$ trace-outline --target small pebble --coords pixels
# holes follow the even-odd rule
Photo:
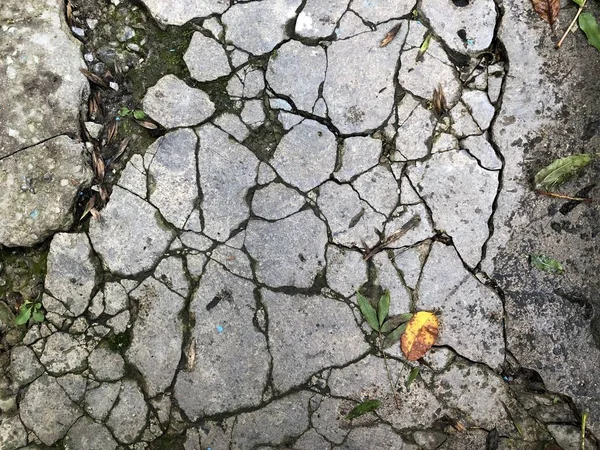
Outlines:
[[[119,86],[118,83],[114,82],[110,82],[109,84],[110,88],[114,90],[114,91],[118,91],[119,90]]]
[[[85,35],[85,31],[81,28],[73,26],[74,27],[71,27],[72,32],[76,35],[80,37],[84,37]]]
[[[89,62],[91,62],[95,59],[94,58],[92,53],[87,53],[84,55],[84,59]]]

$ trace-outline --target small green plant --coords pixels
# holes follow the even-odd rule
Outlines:
[[[347,420],[351,420],[373,411],[380,407],[381,403],[379,400],[366,400],[358,405],[349,412],[345,417]]]
[[[146,118],[146,115],[144,111],[140,110],[131,110],[128,108],[124,106],[119,110],[118,115],[123,118],[130,116],[132,116],[137,120],[142,120]]]
[[[31,317],[36,322],[40,323],[45,320],[45,316],[42,310],[42,303],[38,301],[31,301],[27,300],[19,307],[19,312],[15,319],[15,322],[18,326],[26,324]]]

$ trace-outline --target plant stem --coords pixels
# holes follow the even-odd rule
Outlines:
[[[379,349],[383,356],[384,364],[389,384],[393,395],[396,408],[399,409],[400,406],[397,394],[391,375],[388,364],[387,359],[385,352],[383,348],[383,337],[381,333],[382,332],[378,332],[379,340],[378,339],[379,345]]]
[[[567,36],[576,22],[583,9],[585,6],[587,0],[583,0],[583,1],[576,14],[574,18],[569,25],[567,29],[558,43],[557,42],[556,48],[559,49],[562,45]]]
[[[573,197],[568,195],[557,193],[540,190],[536,190],[535,192],[540,195],[543,195],[556,198],[568,200],[573,201],[579,201],[589,203],[593,202],[591,198],[589,198]]]
[[[581,429],[581,450],[585,450],[585,441],[586,427],[586,423],[588,414],[587,412],[583,412],[582,416]]]

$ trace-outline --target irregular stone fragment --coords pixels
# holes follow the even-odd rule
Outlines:
[[[479,136],[472,136],[465,139],[460,142],[461,148],[466,149],[472,156],[476,158],[483,167],[489,170],[500,170],[502,167],[502,162],[498,157],[494,149],[484,134]]]
[[[89,236],[94,248],[112,272],[127,275],[133,275],[148,270],[153,267],[158,259],[168,247],[175,233],[159,222],[158,211],[153,207],[138,197],[119,187],[114,186],[110,201],[102,211],[102,216],[101,220],[90,222]]]
[[[351,10],[347,10],[344,14],[339,22],[339,24],[335,31],[335,34],[338,40],[345,39],[352,37],[358,34],[372,31],[362,20],[358,15]]]
[[[92,251],[88,237],[83,233],[58,233],[53,237],[48,256],[47,267],[47,273],[45,281],[45,287],[53,296],[64,304],[71,316],[79,316],[87,309],[92,291],[95,285],[96,270],[92,258]]]
[[[310,120],[305,120],[291,129],[280,141],[272,158],[271,165],[284,180],[303,191],[307,192],[325,181],[333,171],[335,167],[337,148],[335,136],[323,124]]]
[[[18,415],[9,416],[5,415],[0,422],[0,447],[4,450],[16,450],[27,445],[27,432],[22,423]]]
[[[298,15],[295,26],[295,33],[303,37],[311,39],[329,37],[334,31],[337,23],[348,6],[349,0],[333,0],[326,3],[319,0],[308,0]]]
[[[89,368],[96,380],[109,381],[117,380],[123,377],[125,373],[124,366],[124,361],[121,355],[102,347],[98,347],[93,350],[88,359]]]
[[[367,282],[367,266],[361,253],[330,245],[327,249],[327,272],[326,276],[327,282],[330,288],[346,297],[351,296],[362,284]]]
[[[375,245],[379,239],[375,230],[382,230],[386,218],[372,209],[366,202],[362,201],[357,193],[350,185],[337,183],[329,181],[319,188],[318,206],[325,217],[335,243],[346,246],[362,248],[364,242],[369,246]]]
[[[253,274],[248,256],[243,251],[228,245],[220,245],[213,250],[211,254],[212,259],[220,263],[228,270],[235,275],[252,280],[253,278]]]
[[[342,134],[362,132],[380,127],[390,117],[394,101],[394,77],[397,61],[397,56],[403,44],[405,34],[400,34],[386,47],[380,48],[381,33],[389,31],[396,23],[389,22],[379,27],[375,32],[360,34],[347,40],[333,41],[328,50],[328,63],[325,83],[323,89],[323,96],[328,106],[329,117]]]
[[[262,289],[261,294],[269,316],[269,346],[273,361],[273,385],[278,392],[285,392],[294,387],[303,384],[312,374],[328,367],[343,365],[365,353],[369,348],[350,308],[343,302],[316,296],[287,295]]]
[[[172,128],[196,125],[204,121],[214,113],[215,107],[207,94],[202,90],[189,87],[186,83],[173,75],[169,74],[160,79],[156,84],[148,89],[143,100],[143,109],[148,115],[166,128]]]
[[[108,430],[104,425],[95,422],[88,417],[83,416],[70,429],[65,439],[65,444],[66,448],[93,450],[116,450],[117,444]]]
[[[396,208],[399,200],[399,192],[398,183],[389,168],[383,165],[378,165],[369,171],[361,175],[352,182],[352,186],[356,189],[361,199],[368,203],[375,211],[387,216]]]
[[[340,444],[344,441],[350,430],[344,417],[343,411],[345,411],[346,406],[352,402],[343,399],[328,397],[318,398],[318,406],[311,417],[311,423],[313,427],[320,435],[325,437],[329,441],[335,444]],[[317,400],[314,396],[312,400],[315,403]]]
[[[20,345],[11,349],[10,371],[12,375],[12,380],[20,386],[24,386],[34,380],[45,371],[33,351],[27,346]]]
[[[85,395],[85,405],[84,407],[87,413],[96,420],[102,421],[107,417],[119,394],[121,386],[120,381],[115,383],[102,383],[96,388],[92,389],[88,389]]]
[[[230,140],[227,134],[211,125],[206,125],[196,130],[199,138],[198,169],[200,177],[200,187],[203,195],[202,202],[202,208],[204,216],[204,232],[208,237],[221,241],[226,241],[231,232],[239,226],[249,216],[249,209],[245,199],[248,189],[254,185],[257,174],[259,159],[245,147]]]
[[[294,16],[297,8],[301,5],[301,0],[273,0],[266,2],[257,2],[239,3],[232,6],[223,14],[221,19],[225,27],[225,39],[237,47],[256,55],[261,55],[270,51],[286,38],[285,26]]]
[[[400,248],[410,246],[425,240],[434,236],[435,232],[431,218],[423,203],[399,206],[390,218],[385,227],[385,238],[388,238],[403,228],[412,218],[416,216],[420,219],[417,224],[409,228],[401,237],[394,240],[387,245],[386,248]]]
[[[270,87],[275,93],[282,94],[291,99],[299,110],[311,112],[319,95],[319,89],[325,77],[325,71],[327,67],[327,60],[324,49],[319,46],[309,47],[297,41],[289,41],[281,46],[275,55],[271,55],[266,73],[266,77]]]
[[[224,12],[229,6],[228,0],[185,0],[174,2],[166,2],[162,0],[143,0],[143,2],[148,8],[155,19],[162,24],[167,25],[182,25],[194,18],[207,16]]]
[[[453,2],[445,0],[424,0],[420,7],[434,33],[442,39],[453,50],[465,54],[476,54],[485,50],[491,45],[494,35],[496,20],[496,6],[493,0],[487,0],[467,3],[459,5]],[[473,20],[476,16],[477,20]]]
[[[418,163],[409,169],[408,175],[412,183],[431,210],[437,228],[445,230],[452,238],[462,258],[469,266],[474,267],[481,260],[482,248],[489,235],[488,221],[492,211],[493,202],[498,188],[498,173],[488,171],[480,167],[475,160],[465,150],[433,154],[427,161]]]
[[[138,154],[133,154],[122,172],[118,182],[118,185],[138,196],[145,199],[147,198],[147,173],[143,161],[143,157]]]
[[[426,157],[429,151],[430,142],[436,123],[435,118],[431,112],[419,104],[405,121],[400,124],[396,138],[396,153],[394,160],[399,161],[420,159]]]
[[[402,205],[412,205],[420,203],[422,201],[421,199],[411,184],[407,176],[402,176],[400,183],[400,201]]]
[[[452,122],[452,130],[456,136],[460,138],[473,135],[478,135],[482,133],[482,131],[478,126],[466,107],[463,102],[459,102],[449,111],[449,116]]]
[[[209,81],[228,75],[231,70],[227,56],[221,44],[210,38],[206,37],[201,32],[194,32],[188,48],[183,58],[189,71],[191,76],[198,81],[202,82]]]
[[[104,298],[105,312],[109,315],[114,315],[122,311],[128,307],[128,301],[127,292],[121,284],[116,282],[110,282],[105,284],[104,291],[105,296]]]
[[[56,231],[66,231],[72,226],[74,218],[73,211],[77,192],[90,185],[93,174],[83,156],[84,146],[65,136],[59,136],[1,159],[0,160],[0,202],[5,213],[0,215],[0,245],[12,247],[19,246],[31,246],[42,241]],[[0,127],[8,122],[1,120],[4,113],[0,113]],[[8,111],[5,101],[2,111]],[[0,136],[4,137],[8,133],[2,132]],[[10,114],[14,114],[14,107]]]
[[[223,33],[223,28],[219,21],[216,17],[212,17],[207,19],[202,22],[202,28],[209,31],[218,41]]]
[[[183,297],[186,297],[190,288],[190,283],[186,276],[185,270],[182,259],[177,257],[167,257],[160,262],[155,271],[154,277],[172,290],[173,290]]]
[[[227,85],[227,91],[230,97],[249,98],[254,98],[259,96],[263,92],[265,83],[263,71],[252,66],[253,65],[248,65],[236,73],[229,81]]]
[[[152,397],[162,392],[171,384],[181,357],[181,352],[183,337],[183,325],[180,313],[185,305],[185,300],[154,279],[148,278],[136,289],[130,294],[133,300],[137,301],[138,315],[132,330],[132,340],[129,348],[126,353],[126,359],[138,369],[144,378],[148,395]],[[161,332],[157,333],[158,328]]]
[[[151,180],[150,197],[150,202],[159,209],[164,218],[178,228],[182,228],[194,207],[194,202],[198,196],[196,181],[196,149],[197,137],[191,129],[183,129],[168,133],[153,143],[147,150],[144,158],[152,161],[146,167]]]
[[[250,220],[247,227],[245,245],[252,258],[256,260],[256,275],[258,280],[271,287],[294,286],[306,289],[312,285],[316,276],[323,268],[325,263],[324,256],[327,239],[326,225],[310,210],[305,210],[273,223],[257,220]]]
[[[500,62],[495,64],[488,66],[488,87],[487,91],[490,101],[495,104],[498,100],[501,94],[502,90],[502,85],[505,72],[504,71],[504,63]]]
[[[413,436],[417,445],[427,450],[433,450],[437,449],[446,441],[447,437],[444,433],[438,431],[429,430],[425,430],[421,431],[414,431]]]
[[[477,90],[469,90],[464,92],[463,91],[462,100],[470,112],[474,120],[482,131],[488,129],[495,114],[495,109],[485,92]]]
[[[279,183],[272,183],[266,187],[256,191],[252,201],[252,210],[256,216],[262,217],[268,220],[277,220],[288,216],[298,211],[304,205],[305,201],[304,197],[291,188]]]
[[[20,404],[20,416],[25,426],[33,431],[44,444],[50,446],[63,437],[72,425],[83,413],[69,398],[54,378],[43,375],[31,384],[26,391]]]
[[[418,287],[418,299],[416,304],[418,309],[440,311],[443,325],[437,341],[438,345],[448,345],[458,353],[473,361],[480,361],[497,370],[504,362],[504,341],[502,328],[503,308],[501,300],[495,292],[482,284],[470,273],[464,269],[456,250],[439,242],[434,242],[422,274]]]
[[[319,434],[312,428],[307,431],[298,439],[295,441],[294,448],[298,450],[313,450],[318,449],[329,450],[331,447],[329,443]]]
[[[110,327],[114,334],[120,334],[125,332],[130,325],[130,312],[127,310],[118,314],[111,318],[112,319],[107,320],[106,325]]]
[[[61,332],[57,332],[48,337],[42,354],[40,360],[48,372],[59,375],[75,371],[79,371],[85,368],[87,363],[86,359],[88,354],[84,344],[70,334]]]
[[[264,110],[262,100],[250,100],[245,102],[240,116],[242,120],[249,128],[254,129],[258,128],[259,126],[263,124],[266,116]]]
[[[371,23],[376,24],[380,22],[387,22],[389,19],[401,17],[407,15],[412,10],[415,5],[414,0],[374,0],[354,0],[351,5],[351,9],[364,20]]]
[[[402,439],[389,425],[381,424],[371,428],[355,428],[351,430],[346,440],[343,444],[336,448],[340,450],[350,450],[362,448],[385,448],[391,450],[406,450],[407,448]]]
[[[309,399],[313,395],[309,392],[304,391],[273,402],[259,410],[238,415],[232,433],[232,446],[241,450],[248,450],[256,448],[257,444],[269,444],[275,446],[288,442],[292,438],[301,434],[309,425]]]
[[[429,242],[425,242],[421,244],[413,247],[406,248],[398,252],[394,252],[394,256],[393,261],[395,265],[400,271],[407,286],[414,290],[420,277],[422,267],[429,251]]]
[[[447,133],[440,133],[434,135],[431,149],[431,153],[435,153],[454,150],[458,150],[460,148],[458,143],[458,139],[454,135]]]
[[[549,424],[547,427],[552,436],[560,447],[565,450],[578,450],[583,447],[581,436],[581,429],[572,425],[560,424]],[[592,443],[586,436],[585,443],[585,448],[594,448]]]
[[[284,111],[279,111],[278,118],[282,125],[285,131],[289,130],[300,123],[303,122],[304,118],[298,115]],[[275,100],[271,100],[271,104],[273,104]],[[290,108],[291,110],[291,105]]]
[[[372,257],[377,274],[377,284],[381,289],[389,291],[390,295],[390,315],[400,314],[410,312],[411,304],[411,296],[406,287],[403,279],[397,268],[394,265],[389,253],[387,252],[381,252]]]
[[[72,401],[78,404],[82,401],[84,396],[87,385],[87,378],[82,375],[78,374],[66,374],[66,375],[59,377],[56,379],[59,384],[63,389]]]
[[[88,82],[79,69],[85,66],[81,56],[81,44],[66,31],[63,21],[64,12],[62,6],[55,2],[24,3],[14,0],[3,2],[0,18],[3,28],[0,40],[2,50],[2,70],[0,74],[0,103],[2,107],[0,114],[0,159],[22,149],[61,135],[78,136],[80,132],[79,121],[82,99],[87,98],[89,90]],[[69,148],[51,152],[58,169],[68,176],[57,175],[54,182],[59,183],[62,178],[69,178],[71,203],[77,187],[70,182],[79,176],[76,171],[70,171],[68,167],[79,161],[78,150],[74,155]],[[34,177],[19,173],[14,176],[24,175],[38,181],[38,193],[39,205],[51,209],[56,205],[57,198],[51,204],[44,201],[52,199],[51,195],[43,199],[39,183],[45,171]],[[61,221],[72,220],[71,204],[67,207],[69,218],[63,217]],[[38,154],[39,148],[26,150],[30,154]],[[0,175],[2,191],[8,186]],[[0,235],[3,231],[11,235],[2,223],[0,227]],[[56,228],[64,230],[70,228],[70,223]],[[71,141],[65,136],[57,139],[66,142]],[[40,242],[50,234],[39,237]],[[60,151],[66,151],[70,154],[61,155]],[[26,211],[28,216],[35,206]],[[28,239],[39,239],[33,235]],[[66,161],[69,166],[61,166]],[[64,197],[58,204],[65,202]]]
[[[118,401],[111,411],[106,424],[118,441],[126,444],[134,442],[136,438],[143,430],[146,424],[148,408],[145,402],[143,394],[136,383],[131,380],[123,380]]]
[[[179,371],[174,392],[174,397],[187,416],[193,420],[205,415],[218,414],[227,411],[259,405],[267,378],[270,360],[264,335],[252,325],[255,309],[254,286],[251,282],[235,276],[224,270],[218,263],[210,261],[200,280],[198,288],[190,307],[190,313],[195,314],[196,324],[192,332],[197,358],[193,367],[188,371]]]
[[[378,139],[374,139],[369,137],[356,137],[344,138],[342,149],[341,160],[341,167],[334,173],[334,177],[341,182],[348,181],[355,176],[364,172],[377,165],[382,151],[382,141]]]
[[[215,125],[232,136],[238,141],[241,142],[248,136],[249,132],[247,127],[240,119],[236,114],[226,113],[219,116],[214,122]]]

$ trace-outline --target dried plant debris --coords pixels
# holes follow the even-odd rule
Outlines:
[[[535,189],[545,191],[551,192],[561,185],[575,176],[594,159],[594,155],[590,154],[577,154],[563,158],[557,159],[536,174],[534,180]]]
[[[401,350],[409,361],[416,361],[425,355],[434,344],[437,338],[439,330],[439,323],[437,317],[432,312],[422,311],[418,311],[411,319],[401,339]]]
[[[384,47],[391,43],[398,33],[401,28],[402,23],[400,23],[395,26],[389,31],[381,42],[379,47]]]
[[[552,25],[557,21],[560,9],[560,0],[532,0],[532,2],[534,9],[542,19]]]
[[[438,88],[434,89],[433,96],[433,106],[434,110],[437,115],[442,115],[449,110],[443,89],[442,84],[438,84]]]

